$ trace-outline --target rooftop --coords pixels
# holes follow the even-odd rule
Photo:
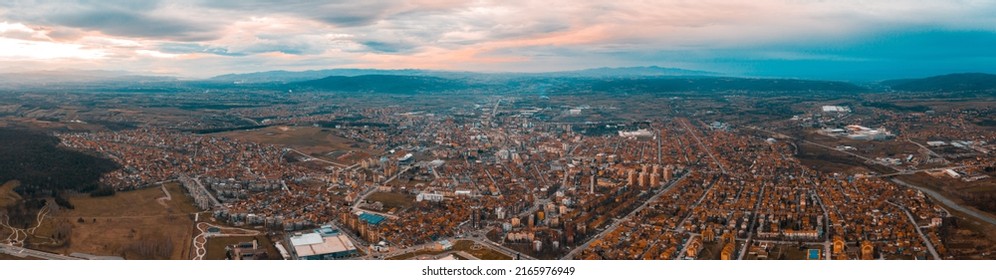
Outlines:
[[[339,235],[324,237],[317,233],[305,233],[307,234],[295,235],[290,238],[291,243],[299,257],[303,257],[328,254],[346,251],[356,250],[356,248],[344,235]]]
[[[368,223],[373,225],[377,225],[384,221],[385,217],[379,215],[367,213],[363,213],[359,215],[359,219],[360,219]]]

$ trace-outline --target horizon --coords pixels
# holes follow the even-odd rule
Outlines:
[[[793,1],[755,1],[747,4],[722,1],[647,3],[628,1],[608,3],[565,4],[488,2],[464,3],[448,1],[386,1],[355,3],[310,2],[284,5],[278,1],[203,2],[194,0],[168,3],[152,1],[22,1],[0,4],[0,61],[6,65],[0,72],[25,72],[67,69],[119,71],[200,79],[235,73],[340,69],[410,69],[488,73],[542,73],[608,67],[612,68],[657,66],[718,73],[725,76],[867,81],[931,76],[954,73],[996,73],[996,51],[985,46],[996,45],[996,1],[899,1],[884,3]]]
[[[809,78],[774,76],[763,76],[731,75],[724,73],[702,71],[693,69],[675,68],[652,65],[646,66],[616,67],[599,67],[550,71],[529,72],[505,71],[438,70],[434,69],[404,68],[335,68],[294,70],[278,69],[263,71],[227,73],[204,77],[192,77],[176,76],[164,74],[94,69],[74,69],[70,68],[23,71],[8,71],[0,72],[0,75],[11,74],[38,74],[47,73],[61,75],[65,77],[76,77],[65,72],[77,71],[95,73],[108,73],[112,75],[100,77],[94,77],[94,82],[106,78],[112,78],[133,76],[159,78],[172,78],[178,81],[206,81],[227,76],[262,74],[274,72],[297,73],[344,70],[367,71],[418,71],[448,73],[463,73],[483,75],[537,75],[578,72],[600,70],[613,70],[643,68],[653,68],[669,70],[696,72],[703,72],[697,75],[688,74],[634,75],[624,75],[620,77],[643,78],[679,78],[684,77],[689,78],[700,77],[705,78],[709,77],[724,78],[783,80],[798,80],[840,82],[851,83],[856,85],[867,84],[874,84],[888,81],[924,79],[943,76],[979,74],[996,76],[996,72],[960,72],[940,73],[927,76],[906,76],[881,79],[844,79],[822,78]],[[411,75],[386,73],[380,74],[373,74],[337,75],[321,76],[324,77],[352,77],[378,75],[407,76]],[[61,82],[57,80],[52,82]]]

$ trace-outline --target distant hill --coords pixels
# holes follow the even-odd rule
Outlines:
[[[687,78],[675,77],[664,77],[660,78],[640,78],[596,80],[590,82],[591,91],[608,92],[641,92],[645,93],[662,92],[714,92],[737,91],[775,92],[856,92],[865,90],[865,88],[845,82],[786,79],[762,79],[719,77],[691,77]]]
[[[637,77],[660,76],[717,76],[721,74],[712,72],[700,71],[675,68],[670,68],[655,66],[649,66],[645,67],[630,67],[612,68],[606,67],[572,71],[540,73],[537,75],[554,76],[581,77]]]
[[[841,92],[845,93],[858,92],[867,89],[845,82],[780,79],[760,79],[717,77],[676,77],[672,76],[627,78],[613,77],[559,77],[542,76],[510,78],[504,81],[489,81],[458,79],[452,79],[424,76],[377,75],[364,75],[352,77],[335,76],[309,81],[289,84],[298,87],[327,91],[344,92],[388,93],[404,93],[449,92],[480,89],[495,90],[510,92],[527,92],[549,94],[581,94],[590,92],[613,93],[635,93],[720,92],[740,91],[757,92]]]
[[[388,70],[374,69],[328,69],[324,70],[292,71],[272,71],[237,74],[230,74],[222,75],[210,78],[208,81],[242,83],[250,84],[257,83],[290,83],[314,80],[332,76],[338,76],[351,77],[369,75],[385,75],[408,76],[426,76],[441,73],[436,71],[430,71],[414,69]]]
[[[0,183],[12,180],[19,180],[22,184],[22,195],[26,193],[71,190],[82,192],[87,192],[98,188],[100,178],[103,174],[119,168],[118,164],[106,158],[95,157],[91,155],[59,147],[60,140],[56,137],[39,132],[24,129],[6,128],[0,128],[0,139],[4,139],[4,144],[0,146],[0,158],[5,159],[0,162]]]
[[[336,69],[297,71],[273,71],[222,75],[211,78],[207,81],[235,83],[239,84],[274,83],[293,83],[319,79],[331,76],[343,76],[350,77],[370,75],[423,76],[476,81],[496,81],[528,77],[583,77],[598,78],[621,77],[672,76],[716,76],[718,73],[654,66],[647,67],[599,68],[571,71],[532,73],[505,72],[495,73],[489,73],[408,69],[389,70],[373,69]]]
[[[465,89],[470,85],[463,81],[435,77],[423,76],[381,75],[364,75],[355,77],[345,76],[332,76],[319,79],[291,84],[299,87],[319,89],[327,91],[344,92],[373,93],[395,93],[404,94],[434,92],[442,92],[456,90]]]
[[[880,83],[894,90],[900,91],[923,92],[945,91],[952,92],[992,91],[996,91],[996,75],[981,73],[961,73],[957,74],[951,74],[918,79],[889,80]]]

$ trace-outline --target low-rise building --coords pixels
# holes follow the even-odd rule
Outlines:
[[[307,233],[296,233],[288,238],[291,245],[291,252],[294,259],[305,260],[323,260],[342,259],[354,257],[358,254],[358,250],[350,240],[345,235],[339,234],[335,234],[323,236],[323,234],[316,231]]]

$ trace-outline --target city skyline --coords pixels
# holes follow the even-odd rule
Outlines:
[[[413,69],[491,72],[544,72],[603,67],[658,66],[714,72],[722,75],[843,80],[875,80],[926,76],[959,72],[996,72],[996,53],[988,48],[996,42],[994,1],[894,1],[880,4],[855,1],[753,1],[747,4],[724,1],[617,2],[588,4],[437,1],[372,1],[353,3],[324,1],[284,4],[277,1],[183,1],[166,3],[161,1],[16,1],[0,5],[0,61],[7,65],[0,72],[17,72],[69,69],[122,71],[200,79],[221,74],[279,70],[306,70],[340,68]]]

